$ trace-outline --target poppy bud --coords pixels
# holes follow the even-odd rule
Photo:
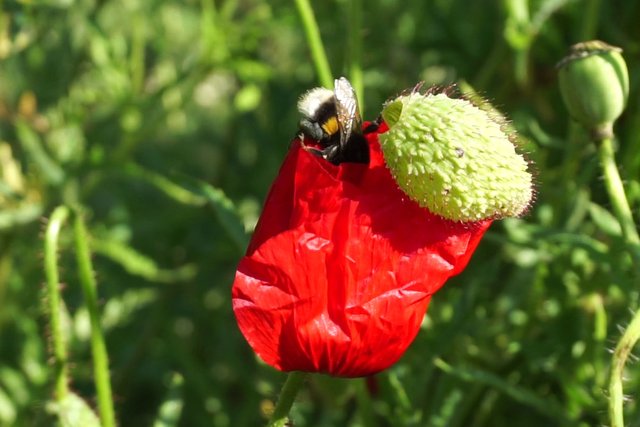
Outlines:
[[[611,137],[613,133],[612,128],[615,121],[622,113],[626,105],[629,92],[629,80],[627,66],[621,54],[621,49],[596,40],[576,44],[571,47],[569,55],[558,64],[560,90],[565,104],[571,116],[590,131],[596,138]]]
[[[379,138],[387,165],[401,189],[421,206],[450,220],[466,222],[521,215],[530,205],[533,194],[532,176],[528,171],[528,165],[524,158],[517,153],[509,135],[504,131],[501,119],[463,99],[450,98],[446,93],[430,94],[413,93],[402,95],[386,104],[382,114],[390,129]]]

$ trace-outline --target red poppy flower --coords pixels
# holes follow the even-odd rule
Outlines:
[[[416,336],[431,297],[447,279],[464,268],[491,220],[464,224],[443,219],[418,206],[399,189],[385,165],[378,141],[378,134],[387,130],[384,124],[377,131],[366,134],[370,149],[370,164],[343,163],[335,165],[304,149],[302,141],[294,141],[268,196],[260,219],[245,257],[239,263],[232,292],[234,311],[241,331],[255,352],[267,363],[280,370],[318,372],[347,377],[365,376],[387,368],[398,360]]]

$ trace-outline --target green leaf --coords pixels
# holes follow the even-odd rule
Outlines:
[[[186,189],[164,176],[153,171],[148,170],[134,163],[131,163],[126,166],[125,171],[132,176],[145,181],[164,193],[169,197],[180,203],[188,205],[201,206],[206,204],[206,200],[202,197]]]
[[[141,310],[157,301],[159,292],[158,288],[143,288],[141,289],[131,289],[109,299],[104,306],[101,323],[103,327],[107,331],[115,327],[124,325],[134,319],[136,314]]]
[[[25,405],[29,404],[30,395],[28,391],[29,387],[27,380],[21,372],[5,366],[6,367],[0,367],[0,385],[6,389],[13,402],[18,405]],[[2,420],[2,416],[0,414],[0,422]]]
[[[11,398],[7,392],[0,386],[0,425],[4,426],[13,425],[14,422],[17,415],[17,409],[15,403]]]
[[[30,158],[42,173],[45,180],[54,185],[60,184],[63,180],[65,175],[63,170],[49,155],[44,148],[38,135],[26,122],[19,120],[15,122],[17,136],[24,149],[29,155]]]
[[[217,215],[218,219],[225,230],[240,250],[244,250],[248,244],[248,237],[244,230],[244,226],[231,200],[227,198],[223,191],[203,182],[200,182],[200,189]]]
[[[101,425],[97,416],[87,403],[80,397],[74,393],[69,393],[63,400],[51,406],[57,415],[61,427],[100,427]]]
[[[5,230],[14,228],[14,227],[30,223],[38,219],[42,213],[42,206],[37,203],[24,203],[14,208],[8,208],[4,207],[0,212],[0,230]]]
[[[537,5],[537,9],[533,15],[531,21],[532,26],[535,32],[538,32],[545,24],[550,18],[553,14],[557,12],[573,0],[543,0]]]
[[[153,427],[173,427],[178,425],[183,407],[183,385],[184,381],[182,375],[175,373],[172,376],[167,395],[164,401],[160,407],[158,413],[154,422]]]
[[[245,249],[248,243],[248,237],[244,229],[243,223],[233,203],[222,190],[214,187],[207,183],[184,175],[176,176],[171,179],[133,164],[129,164],[126,169],[129,174],[147,182],[163,192],[168,196],[181,203],[196,206],[208,205],[213,208],[223,228],[241,251]]]
[[[185,265],[176,269],[163,269],[159,267],[154,260],[123,243],[116,240],[106,240],[97,238],[92,240],[92,248],[95,252],[108,258],[122,267],[130,274],[141,277],[153,282],[170,283],[189,280],[195,276],[197,269],[195,265],[191,264]]]
[[[599,230],[610,236],[618,237],[622,235],[621,225],[612,213],[600,206],[592,202],[589,205],[589,213],[592,220]]]
[[[247,247],[248,241],[248,237],[245,231],[243,223],[233,203],[225,194],[222,190],[216,188],[205,182],[182,175],[179,179],[181,184],[200,197],[204,198],[209,206],[211,206],[216,214],[222,226],[239,249],[243,250]]]
[[[464,394],[459,388],[454,388],[444,398],[442,404],[439,408],[437,414],[432,415],[429,421],[429,425],[436,427],[443,427],[452,425],[458,410],[462,403]]]

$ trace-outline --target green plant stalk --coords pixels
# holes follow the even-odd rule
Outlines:
[[[600,6],[601,0],[587,0],[585,10],[581,17],[580,35],[577,40],[591,40],[596,38],[598,23],[600,16]]]
[[[502,4],[507,17],[507,22],[509,26],[515,26],[521,40],[516,44],[508,41],[513,51],[514,56],[513,60],[514,74],[514,78],[519,88],[526,90],[529,84],[529,50],[533,40],[533,35],[531,32],[532,21],[529,11],[529,0],[504,0]]]
[[[612,137],[606,137],[597,141],[599,157],[604,174],[606,188],[610,198],[614,212],[621,226],[623,235],[626,242],[632,245],[632,255],[637,263],[640,258],[639,248],[640,240],[624,190],[622,182],[615,161]],[[609,414],[611,427],[624,427],[624,415],[623,408],[624,404],[623,385],[623,372],[628,356],[640,337],[640,310],[638,310],[616,346],[612,360],[609,382]]]
[[[74,226],[77,258],[80,282],[83,292],[86,307],[89,314],[91,330],[91,342],[94,372],[94,379],[97,392],[99,412],[102,427],[116,427],[114,408],[112,397],[108,357],[105,342],[100,323],[100,317],[98,308],[96,284],[90,254],[86,229],[81,213],[76,211]]]
[[[320,35],[319,29],[312,9],[308,0],[295,0],[296,5],[302,21],[304,29],[318,77],[321,86],[329,88],[333,88],[333,77],[322,41]]]
[[[594,316],[594,327],[593,338],[596,344],[595,348],[600,353],[607,336],[607,314],[605,305],[602,297],[598,295],[594,300],[593,312]],[[596,374],[596,382],[597,390],[602,390],[606,387],[607,379],[607,371],[604,357],[594,357],[594,366]]]
[[[295,371],[289,373],[281,391],[279,398],[273,413],[266,427],[284,427],[288,421],[289,417],[288,416],[296,396],[301,386],[304,382],[308,375],[308,374],[304,372]]]
[[[366,382],[366,378],[361,378],[351,383],[355,386],[356,399],[358,404],[358,413],[362,427],[373,427],[377,426],[373,413],[371,398]]]
[[[623,378],[623,373],[626,361],[631,351],[640,337],[640,310],[638,310],[617,345],[613,355],[609,388],[609,414],[611,427],[624,427],[623,412],[624,397],[622,380]]]
[[[66,398],[68,392],[68,374],[67,351],[62,330],[60,305],[61,303],[59,273],[57,262],[58,240],[60,230],[68,217],[70,211],[64,206],[59,206],[54,211],[49,221],[46,232],[44,253],[45,271],[47,286],[47,292],[48,312],[53,353],[54,373],[54,397],[59,402]]]
[[[637,246],[640,245],[640,238],[636,229],[631,210],[627,200],[622,182],[615,161],[612,138],[607,137],[598,141],[598,152],[601,165],[603,170],[606,188],[613,208],[614,213],[620,223],[625,240],[630,244],[634,246],[633,255],[637,261],[638,251]]]
[[[529,50],[527,45],[526,49],[522,48],[514,51],[514,78],[520,89],[527,90],[529,86]]]
[[[364,117],[364,87],[363,82],[362,59],[362,0],[351,0],[349,4],[349,47],[349,75],[350,81],[356,93],[358,99],[358,103],[360,107],[360,112]]]

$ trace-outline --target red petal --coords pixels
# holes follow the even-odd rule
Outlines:
[[[397,186],[385,166],[375,134],[369,134],[372,162],[368,165],[345,163],[335,166],[307,151],[298,142],[294,143],[267,198],[263,212],[246,255],[239,264],[233,288],[233,306],[240,329],[249,343],[265,362],[279,369],[323,372],[340,376],[363,376],[385,369],[398,360],[416,335],[432,294],[443,285],[446,279],[464,268],[490,221],[470,224],[453,223],[434,215],[407,198]]]

